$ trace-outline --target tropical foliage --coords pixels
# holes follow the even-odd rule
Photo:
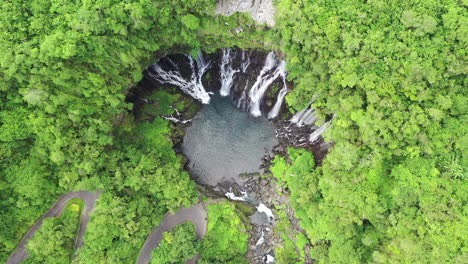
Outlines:
[[[292,202],[314,248],[311,256],[321,263],[360,263],[367,262],[390,263],[461,263],[466,261],[466,217],[467,132],[466,47],[468,42],[466,27],[466,5],[459,1],[367,1],[353,0],[300,2],[287,0],[279,2],[278,27],[284,50],[289,61],[289,76],[298,84],[286,100],[298,111],[312,101],[324,119],[336,115],[325,138],[335,143],[321,168],[293,175],[282,169],[277,177],[285,179],[291,191]],[[302,167],[305,163],[295,155],[291,155],[290,165]]]
[[[247,245],[248,235],[246,232],[246,226],[242,221],[233,204],[226,201],[219,204],[214,204],[208,205],[208,230],[206,235],[202,242],[200,252],[201,258],[198,263],[204,264],[219,263],[234,264],[247,263],[244,256],[247,252]]]
[[[158,247],[154,250],[152,254],[151,263],[156,264],[165,264],[178,263],[183,264],[187,260],[192,258],[196,256],[199,250],[200,242],[197,237],[195,233],[195,226],[191,223],[184,223],[174,228],[174,229],[169,232],[163,233],[163,240]]]
[[[61,216],[56,218],[53,217],[44,219],[39,230],[36,231],[33,238],[28,241],[27,248],[30,255],[24,263],[59,263],[61,264],[70,263],[72,260],[75,247],[76,235],[78,231],[81,214],[84,205],[82,201],[77,199],[75,199],[70,201]]]
[[[313,156],[306,151],[290,149],[288,157],[276,157],[273,173],[290,190],[291,202],[313,248],[312,257],[320,263],[441,263],[466,262],[467,150],[468,143],[466,74],[467,20],[466,1],[449,0],[407,1],[355,0],[277,1],[277,29],[271,30],[255,24],[245,14],[227,17],[212,17],[215,0],[67,1],[17,0],[0,2],[0,166],[0,262],[4,262],[31,225],[44,213],[61,194],[74,190],[103,190],[89,223],[84,246],[75,254],[81,263],[133,263],[147,235],[165,213],[196,202],[197,194],[194,183],[181,167],[181,160],[172,149],[171,135],[177,132],[161,115],[174,112],[168,105],[175,103],[180,111],[191,107],[172,94],[155,93],[151,99],[160,98],[160,103],[147,108],[137,120],[129,112],[133,105],[125,101],[125,94],[141,80],[143,69],[169,51],[186,53],[202,47],[208,51],[229,46],[281,50],[288,62],[289,77],[296,85],[286,98],[292,112],[300,110],[312,102],[324,121],[336,115],[324,137],[334,143],[321,167],[314,169]],[[200,247],[201,263],[245,263],[246,241],[245,227],[230,204],[210,205],[208,234]],[[47,262],[51,256],[64,263],[71,255],[69,242],[75,230],[75,216],[67,218],[68,212],[61,218],[47,219],[29,246],[32,261]],[[39,245],[54,232],[58,234],[47,245],[47,251],[39,252]],[[299,260],[303,255],[282,253],[285,259]],[[240,24],[243,30],[235,33]]]

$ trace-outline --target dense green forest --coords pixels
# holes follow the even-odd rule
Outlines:
[[[323,116],[336,115],[331,128],[325,135],[326,140],[336,142],[320,168],[314,170],[307,153],[290,152],[290,169],[298,176],[290,177],[278,172],[290,187],[292,203],[310,240],[314,245],[312,256],[320,261],[335,263],[463,263],[467,261],[467,188],[468,143],[466,74],[468,70],[466,62],[468,40],[466,2],[456,1],[360,1],[354,0],[332,1],[283,1],[279,3],[278,26],[282,41],[282,48],[288,59],[289,77],[295,79],[297,86],[287,98],[289,104],[299,110],[312,100]],[[277,166],[284,166],[279,160]]]
[[[194,225],[190,223],[184,223],[179,225],[169,232],[164,233],[164,238],[160,245],[153,251],[151,259],[151,264],[169,264],[174,263],[181,264],[185,263],[185,260],[195,257],[199,250],[200,242],[196,237]]]
[[[34,237],[28,242],[27,248],[31,255],[24,263],[50,263],[65,264],[71,262],[74,251],[75,241],[82,209],[84,205],[81,200],[77,199],[69,202],[66,208],[60,217],[54,218],[45,218],[41,227],[36,233]]]
[[[247,228],[236,211],[234,205],[227,202],[219,204],[214,204],[208,205],[208,229],[206,237],[202,241],[200,252],[201,258],[198,263],[205,264],[215,263],[240,264],[247,263],[244,256],[247,251],[247,244],[248,236],[246,232]]]
[[[288,63],[289,78],[296,87],[286,97],[291,112],[302,110],[311,100],[324,120],[335,114],[331,127],[325,134],[326,140],[334,142],[321,167],[315,167],[312,152],[290,149],[288,157],[276,157],[272,174],[288,187],[292,205],[313,248],[311,254],[320,263],[463,263],[467,261],[467,174],[468,160],[466,54],[468,35],[466,1],[448,0],[406,1],[352,0],[277,1],[277,26],[272,29],[256,24],[243,13],[229,17],[213,16],[215,0],[68,1],[2,0],[0,6],[0,252],[0,262],[4,262],[29,228],[61,194],[75,190],[102,190],[84,238],[85,244],[75,255],[81,263],[133,263],[147,235],[166,213],[198,202],[195,184],[181,167],[181,160],[172,149],[173,126],[159,115],[173,112],[168,103],[151,110],[153,118],[144,115],[138,119],[131,114],[132,104],[125,102],[125,94],[141,80],[143,69],[167,52],[189,52],[200,48],[209,51],[222,47],[274,50],[283,53]],[[208,236],[200,243],[201,263],[244,263],[243,256],[247,250],[247,235],[239,217],[230,211],[229,204],[220,204],[216,210],[209,210]],[[47,220],[28,246],[32,253],[29,263],[40,262],[51,257],[66,261],[71,255],[69,242],[75,232],[77,219],[73,211],[67,211],[61,218]],[[182,112],[188,105],[175,95],[155,94],[162,102],[176,103]],[[58,233],[53,240],[38,246],[52,232]],[[242,33],[232,33],[239,24],[245,28]],[[286,264],[289,256],[283,251]]]

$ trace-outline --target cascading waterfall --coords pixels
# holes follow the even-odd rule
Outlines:
[[[262,115],[260,108],[265,93],[274,81],[280,78],[283,84],[282,89],[278,92],[276,101],[272,108],[268,114],[268,119],[273,119],[278,116],[285,97],[288,91],[286,80],[286,62],[277,58],[273,52],[269,52],[265,59],[263,67],[252,85],[249,85],[249,78],[247,78],[244,89],[241,90],[240,95],[237,99],[237,106],[242,109],[247,110],[254,116],[258,117]],[[194,59],[191,55],[185,55],[188,61],[191,73],[190,78],[184,78],[178,66],[170,58],[166,57],[165,63],[156,63],[151,66],[154,72],[150,72],[151,76],[160,82],[177,86],[185,93],[204,104],[210,103],[210,93],[207,92],[202,82],[202,77],[210,66],[210,62],[206,62],[201,51],[198,51],[198,57]],[[226,96],[231,95],[237,73],[242,73],[244,76],[249,74],[247,71],[251,64],[251,59],[247,51],[237,52],[230,48],[223,49],[220,64],[220,80],[221,86],[219,92],[221,96]],[[240,60],[237,67],[234,66],[234,60]]]
[[[268,117],[269,119],[273,119],[277,117],[281,109],[282,104],[284,100],[284,98],[288,90],[287,87],[285,80],[283,76],[283,87],[280,91],[277,97],[277,100],[274,106],[270,112],[269,111]]]
[[[237,70],[233,69],[232,64],[232,57],[231,55],[232,49],[228,48],[224,49],[222,49],[222,57],[220,69],[221,81],[220,95],[223,96],[228,96],[230,93],[234,78],[235,73],[239,72],[239,70]]]
[[[283,87],[278,94],[276,103],[275,104],[268,114],[268,119],[273,119],[278,116],[287,91],[285,62],[281,60],[277,60],[274,53],[270,52],[266,58],[264,66],[258,76],[256,81],[250,89],[249,93],[246,92],[249,88],[248,82],[242,92],[237,104],[239,108],[249,108],[252,115],[257,116],[261,116],[260,105],[261,101],[268,87],[280,76],[283,83]],[[231,92],[234,80],[234,75],[239,72],[246,73],[248,68],[251,64],[250,57],[246,55],[245,51],[242,51],[240,69],[234,69],[232,64],[235,57],[232,54],[232,49],[228,48],[222,50],[222,56],[220,68],[221,81],[220,96],[228,96]]]
[[[203,54],[201,50],[198,50],[197,52],[197,56],[196,60],[197,64],[199,70],[203,69],[207,69],[209,65],[206,62],[204,58]],[[204,74],[200,75],[201,76]]]
[[[184,124],[188,123],[192,121],[192,119],[184,120],[182,119],[182,115],[175,107],[171,106],[169,107],[174,110],[176,114],[177,117],[172,116],[174,115],[166,116],[161,117],[166,120],[168,120],[172,122],[178,124],[176,123]]]
[[[250,109],[250,113],[254,116],[261,116],[260,105],[262,99],[268,87],[280,76],[285,76],[286,72],[285,65],[286,65],[285,61],[280,61],[276,60],[274,53],[272,51],[267,55],[264,66],[258,76],[256,81],[253,85],[249,92],[250,103],[249,107]]]
[[[261,235],[260,237],[256,243],[256,247],[257,247],[263,244],[265,240],[264,234],[264,230],[261,231]]]
[[[275,262],[275,258],[271,255],[270,256],[269,254],[264,257],[264,262],[267,264],[273,264]]]
[[[296,113],[289,121],[299,127],[305,126],[309,126],[316,122],[318,118],[315,113],[315,109],[314,109],[309,106],[309,107]]]
[[[225,195],[228,199],[232,200],[241,201],[250,201],[246,191],[241,191],[242,196],[236,196],[232,191],[232,189],[230,189],[230,191],[225,193]]]
[[[274,119],[279,115],[285,97],[288,91],[286,79],[286,62],[277,58],[273,52],[269,52],[264,61],[263,66],[252,84],[249,84],[249,78],[246,78],[243,89],[238,90],[235,100],[238,108],[249,111],[251,115],[257,117],[262,115],[261,107],[262,101],[269,87],[279,78],[284,85],[277,94],[275,103],[267,115],[268,119]],[[151,76],[160,82],[177,86],[184,92],[204,104],[210,103],[210,92],[207,92],[202,82],[202,78],[210,66],[211,62],[206,62],[201,51],[198,51],[198,55],[195,59],[189,55],[185,55],[189,65],[191,74],[189,78],[184,78],[178,65],[172,61],[169,57],[165,58],[164,63],[156,63],[151,66],[154,72],[150,72]],[[221,60],[219,65],[220,75],[220,96],[227,96],[233,94],[233,89],[237,74],[248,76],[249,74],[248,69],[251,65],[251,60],[250,53],[245,51],[237,52],[233,49],[229,48],[221,49]],[[277,135],[281,135],[286,138],[293,138],[290,134],[297,130],[291,128],[304,128],[312,130],[308,136],[303,138],[296,138],[295,146],[303,146],[316,142],[327,128],[331,125],[331,120],[319,127],[312,126],[318,119],[315,109],[309,104],[306,108],[296,113],[289,121],[292,126],[285,126],[283,131],[277,131]],[[174,122],[183,124],[191,120],[183,120],[179,117],[168,116],[164,118]],[[235,66],[235,61],[238,61],[237,66]]]
[[[185,93],[204,104],[208,104],[210,101],[210,95],[205,89],[202,83],[202,77],[208,68],[211,63],[206,63],[201,52],[199,52],[199,55],[195,62],[192,56],[186,54],[186,58],[188,59],[191,71],[191,75],[188,80],[183,77],[176,64],[169,59],[168,61],[175,70],[167,70],[163,69],[161,65],[157,63],[152,64],[152,68],[155,73],[149,72],[149,73],[153,78],[162,83],[170,84],[178,87]]]
[[[248,56],[246,56],[246,54],[244,50],[242,50],[241,61],[241,69],[243,73],[247,72],[247,68],[250,66],[251,60],[250,62],[250,57]]]
[[[293,115],[293,117],[288,121],[297,128],[306,127],[310,127],[310,129],[315,129],[309,135],[307,139],[309,143],[314,143],[319,140],[320,136],[329,128],[334,117],[319,127],[313,126],[314,123],[318,120],[318,116],[316,115],[315,110],[310,104],[306,108],[300,111]],[[277,135],[279,135],[282,137],[288,138],[290,133],[293,133],[291,126],[287,126],[281,131],[277,131]],[[305,138],[301,138],[296,142],[302,145],[305,145]]]
[[[219,116],[222,111],[229,113],[220,127],[225,128],[226,124],[241,120],[243,123],[241,132],[245,131],[247,127],[245,120],[256,122],[251,126],[255,128],[260,127],[260,121],[270,124],[276,128],[276,135],[269,135],[276,140],[275,144],[287,142],[287,146],[301,147],[314,150],[325,144],[323,148],[328,148],[325,142],[317,143],[323,133],[331,126],[332,118],[319,127],[313,125],[319,118],[311,103],[304,109],[296,113],[288,120],[278,120],[274,122],[266,122],[266,118],[251,118],[248,114],[257,117],[265,113],[269,120],[278,117],[287,94],[289,90],[286,79],[286,62],[278,58],[271,52],[265,57],[254,52],[225,48],[212,57],[208,55],[208,62],[204,59],[202,51],[198,51],[198,56],[175,57],[176,55],[163,58],[160,62],[152,65],[152,71],[147,72],[157,81],[179,87],[183,92],[204,104],[211,104],[202,108],[199,113],[211,107],[215,108],[215,116]],[[255,206],[257,211],[251,221],[259,221],[263,227],[272,225],[275,220],[272,210],[261,201],[263,196],[257,197],[257,192],[261,194],[263,190],[258,190],[240,181],[233,185],[228,181],[223,181],[224,186],[237,186],[240,196],[236,195],[231,188],[228,192],[225,187],[222,187],[225,197],[231,200],[246,202]],[[213,159],[222,155],[200,155],[195,151],[194,157],[187,156],[193,164],[190,169],[194,175],[200,174],[207,179],[207,173],[198,173],[205,168],[198,164],[209,164],[208,168],[212,169]],[[202,78],[215,60],[217,60],[216,65],[210,69],[210,76],[219,76],[219,95],[210,96],[214,86],[218,84],[217,79],[204,79],[205,84],[209,84],[209,91],[203,86]],[[268,228],[256,230],[262,235],[254,237],[259,239],[253,242],[259,251],[266,247],[261,244],[268,244]],[[175,108],[171,106],[174,110],[173,114],[161,117],[180,125],[188,123],[191,119],[185,120],[183,115]],[[204,149],[220,149],[213,142],[214,135],[209,135],[204,144],[198,144]],[[259,256],[263,256],[264,263],[274,263],[274,256],[262,250]],[[204,130],[195,137],[196,142],[210,131],[220,132],[216,129],[212,129],[202,126]],[[247,138],[253,138],[251,132],[243,133],[236,133],[242,138],[239,142],[245,142]],[[219,166],[212,175],[224,175],[226,166]],[[252,148],[245,152],[236,151],[252,160]],[[196,128],[198,118],[194,117],[192,126],[181,126],[188,129]],[[227,142],[232,141],[233,136],[221,137],[223,146]],[[196,164],[197,156],[209,157],[209,162],[200,161]],[[232,157],[228,155],[229,167],[238,168],[232,161]],[[245,119],[237,119],[233,113],[243,113]],[[221,106],[216,105],[218,100],[224,100],[229,102]],[[237,111],[232,103],[231,97],[237,106],[245,112]],[[150,100],[137,98],[147,104],[154,103]],[[256,146],[260,140],[255,140],[248,146]],[[263,155],[261,151],[259,160],[269,160]],[[185,149],[196,149],[196,144]],[[193,142],[184,137],[184,143]],[[262,131],[260,139],[267,133]],[[273,147],[269,150],[265,149],[265,153],[269,153]],[[172,62],[171,57],[179,58]],[[243,159],[239,164],[246,164]],[[271,200],[263,200],[269,204]],[[190,153],[183,149],[184,154]],[[219,74],[213,71],[218,70],[219,65]],[[275,94],[277,99],[271,99]],[[223,153],[232,153],[227,150]],[[259,164],[255,162],[254,167]],[[231,98],[221,98],[227,96]],[[240,174],[236,172],[236,177]],[[210,180],[208,184],[214,181]]]
[[[312,133],[311,133],[309,137],[309,141],[312,143],[318,140],[321,135],[325,132],[328,127],[329,127],[330,123],[329,124],[330,120],[323,125],[318,128]]]
[[[249,197],[246,191],[241,191],[242,196],[237,196],[232,192],[231,188],[230,191],[225,193],[225,195],[228,199],[236,201],[243,201],[248,202],[255,205],[256,208],[259,213],[263,213],[266,215],[269,222],[273,222],[274,220],[274,216],[271,209],[266,206],[262,203],[260,201],[260,203],[256,201]]]
[[[332,120],[335,118],[335,115],[333,115],[332,119],[326,122],[312,133],[309,137],[309,141],[312,143],[317,141],[319,138],[331,125]]]

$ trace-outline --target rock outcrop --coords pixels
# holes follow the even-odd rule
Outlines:
[[[219,0],[217,4],[216,11],[215,13],[218,14],[229,16],[236,12],[246,12],[250,13],[253,19],[257,22],[261,24],[266,24],[273,27],[275,23],[274,19],[275,13],[275,8],[272,0]]]

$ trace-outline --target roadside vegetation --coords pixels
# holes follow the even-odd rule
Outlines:
[[[206,236],[202,241],[200,252],[201,258],[198,263],[205,264],[217,263],[236,264],[246,263],[245,254],[247,253],[248,241],[247,227],[242,221],[240,216],[236,209],[235,205],[227,201],[221,203],[208,205],[208,228]]]
[[[61,216],[54,218],[56,217],[45,218],[40,228],[35,233],[34,237],[30,239],[27,245],[27,250],[30,255],[23,263],[53,263],[62,264],[71,263],[73,257],[75,246],[76,236],[78,232],[81,215],[84,205],[83,201],[80,199],[71,199],[68,203]]]
[[[198,254],[200,243],[196,235],[195,230],[195,225],[189,222],[186,222],[175,227],[168,232],[163,233],[163,239],[159,246],[153,250],[151,261],[152,264],[181,264],[185,263],[185,261],[194,257]]]

